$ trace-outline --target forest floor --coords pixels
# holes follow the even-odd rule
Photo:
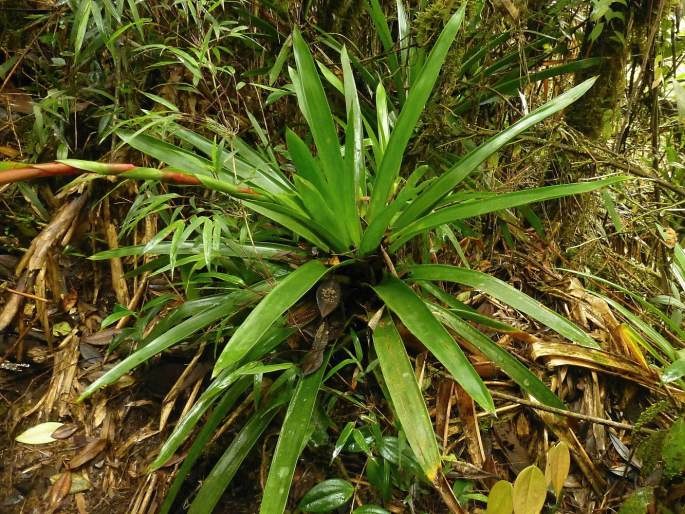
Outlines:
[[[487,415],[434,361],[420,342],[407,335],[410,353],[445,460],[445,474],[457,499],[468,512],[485,511],[487,493],[499,479],[512,480],[532,463],[544,470],[553,442],[564,442],[574,457],[560,497],[547,493],[547,512],[622,513],[685,513],[685,425],[681,419],[685,393],[680,379],[667,382],[646,349],[656,341],[680,353],[685,344],[679,334],[662,323],[665,317],[681,328],[682,305],[645,304],[675,285],[671,256],[679,238],[675,228],[658,233],[653,217],[683,201],[683,188],[651,174],[644,163],[651,148],[648,130],[642,136],[643,144],[619,155],[574,133],[558,148],[546,139],[555,128],[548,126],[526,136],[514,151],[492,166],[517,179],[536,172],[539,160],[553,169],[564,156],[575,170],[603,166],[644,179],[628,190],[622,230],[614,230],[614,212],[603,204],[593,222],[602,230],[583,234],[575,252],[560,248],[563,230],[595,209],[577,198],[548,206],[563,213],[542,230],[514,217],[485,223],[485,236],[460,237],[461,256],[449,244],[436,244],[432,258],[438,263],[459,264],[464,260],[528,293],[584,329],[603,348],[599,351],[570,343],[510,307],[481,293],[471,294],[467,300],[478,312],[516,328],[508,333],[479,328],[538,375],[569,408],[563,412],[541,406],[522,393],[517,385],[465,341],[461,344],[495,399],[496,416]],[[89,259],[95,252],[148,242],[163,227],[162,218],[150,213],[134,230],[119,238],[142,187],[129,181],[50,178],[23,184],[0,184],[0,513],[151,514],[157,512],[187,451],[184,447],[160,469],[148,474],[147,468],[179,419],[188,412],[210,379],[214,358],[204,345],[177,345],[81,403],[76,400],[85,388],[133,350],[126,341],[113,352],[109,343],[126,329],[140,337],[187,299],[182,287],[166,273],[149,276],[144,258]],[[140,154],[105,144],[94,135],[103,116],[94,102],[48,94],[62,69],[62,54],[43,53],[41,45],[74,45],[73,36],[62,26],[66,8],[36,2],[41,22],[22,16],[27,31],[14,44],[19,57],[0,70],[0,161],[50,161],[70,142],[79,157],[113,161],[143,159]],[[332,459],[337,437],[349,421],[391,433],[394,428],[381,388],[346,368],[326,383],[329,393],[352,398],[331,416],[330,435],[317,428],[297,465],[288,507],[292,510],[311,487],[329,477],[342,477],[356,486],[352,503],[339,513],[370,503],[382,503],[387,512],[449,513],[436,491],[410,477],[407,469],[392,470],[392,493],[384,498],[369,481],[366,455],[346,450]],[[164,80],[154,75],[155,100],[174,101],[193,122],[200,112],[247,131],[246,108],[266,118],[258,88],[240,90],[234,80],[215,98],[192,89],[192,73],[169,63]],[[221,513],[257,513],[280,425],[274,421],[249,455],[214,512]],[[186,512],[190,500],[253,409],[249,395],[223,422],[185,482],[173,512]],[[217,198],[164,186],[158,193],[178,192],[177,207],[212,210]],[[50,444],[25,444],[15,439],[26,430],[48,422],[61,422]],[[162,296],[172,299],[145,319],[141,306]],[[119,304],[136,313],[103,324]],[[269,121],[272,127],[291,117],[291,103]],[[83,91],[91,76],[75,65]],[[44,99],[38,103],[35,85],[45,80]],[[631,290],[617,288],[590,275],[599,275]],[[251,53],[244,67],[264,64]],[[0,27],[16,23],[0,12]],[[233,94],[238,100],[224,109],[222,101]],[[287,350],[300,357],[306,350],[294,345]],[[104,69],[105,82],[111,87],[110,69]],[[521,155],[533,157],[522,165]]]

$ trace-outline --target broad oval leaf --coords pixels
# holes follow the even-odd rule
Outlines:
[[[56,422],[46,422],[34,426],[24,431],[15,438],[16,441],[25,444],[34,445],[47,444],[58,440],[52,436],[53,433],[64,425],[64,423]]]
[[[400,336],[390,316],[386,314],[373,331],[373,343],[392,404],[406,435],[408,441],[424,474],[431,482],[435,479],[440,468],[440,453],[433,428],[425,402],[408,356]]]
[[[224,348],[213,370],[213,377],[224,369],[243,358],[274,323],[327,273],[328,269],[317,259],[306,263],[280,281],[260,302],[250,313],[233,335]]]
[[[577,326],[537,301],[506,283],[490,275],[473,270],[447,265],[416,265],[408,267],[412,279],[419,280],[444,281],[457,283],[471,287],[484,292],[494,297],[512,307],[530,316],[561,335],[581,345],[593,348],[599,348],[598,344],[587,334]]]
[[[544,505],[547,492],[545,477],[541,470],[536,465],[531,465],[521,471],[515,481],[513,488],[513,509],[515,514],[538,514]]]
[[[333,511],[348,502],[354,493],[354,487],[350,482],[340,479],[328,479],[316,485],[305,494],[298,505],[299,509],[305,512],[312,512],[316,513]]]
[[[551,486],[557,498],[559,498],[562,489],[569,472],[570,466],[570,454],[568,445],[562,441],[550,448],[547,454],[547,459],[545,471],[545,476],[547,484]]]
[[[513,487],[511,483],[504,480],[500,480],[491,488],[487,505],[486,514],[511,514],[513,511]]]
[[[387,277],[382,283],[373,287],[374,290],[383,301],[400,319],[412,334],[418,338],[448,370],[453,377],[476,402],[488,412],[494,412],[494,403],[487,388],[459,346],[442,325],[433,315],[423,301],[402,281],[393,277]]]

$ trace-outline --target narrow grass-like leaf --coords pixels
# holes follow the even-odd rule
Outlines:
[[[398,279],[391,277],[387,277],[382,283],[373,287],[374,290],[383,301],[400,319],[411,333],[419,339],[447,369],[453,377],[476,402],[488,412],[494,412],[494,403],[487,388],[459,346],[442,325],[433,315],[420,297],[415,294],[410,287]]]
[[[171,435],[167,438],[154,461],[149,466],[148,470],[153,471],[164,465],[183,443],[194,429],[201,417],[211,406],[222,392],[228,389],[232,389],[233,384],[245,376],[260,375],[266,373],[285,370],[294,367],[290,363],[271,365],[264,365],[259,362],[249,362],[235,371],[220,375],[209,385],[187,413],[177,423]]]
[[[261,435],[279,411],[279,407],[288,401],[289,391],[281,391],[263,408],[253,415],[236,436],[204,481],[188,512],[190,514],[206,514],[212,512],[235,474],[246,457]]]
[[[395,226],[401,229],[427,212],[438,203],[440,199],[449,193],[491,155],[497,151],[527,129],[570,105],[583,95],[594,83],[597,78],[592,78],[585,81],[547,103],[519,120],[510,127],[502,131],[468,154],[451,168],[446,171],[414,202],[407,209],[396,222]]]
[[[221,302],[209,309],[194,315],[181,323],[173,327],[130,355],[91,384],[81,395],[77,401],[81,401],[93,394],[96,390],[116,382],[120,377],[158,353],[190,336],[194,333],[206,328],[213,323],[221,319],[226,319],[259,298],[259,294],[246,290],[226,295]]]
[[[536,300],[498,279],[490,275],[473,270],[446,265],[414,265],[408,267],[412,279],[417,280],[445,281],[458,283],[484,292],[524,313],[565,337],[584,346],[595,348],[599,348],[598,344],[586,333],[573,323],[546,307]]]
[[[419,282],[420,287],[447,306],[448,310],[462,319],[472,321],[478,324],[495,329],[500,332],[510,333],[519,331],[519,330],[507,324],[480,313],[475,309],[465,304],[443,290],[432,282],[424,281]]]
[[[474,328],[454,314],[447,310],[434,305],[429,306],[434,314],[447,326],[475,347],[496,366],[506,374],[524,390],[542,403],[555,408],[566,409],[564,403],[534,374],[517,359],[481,332]]]
[[[274,323],[325,275],[328,270],[319,260],[312,260],[303,265],[278,282],[269,294],[253,309],[228,342],[219,357],[213,371],[213,377],[232,364],[238,362],[259,340]]]
[[[425,402],[404,345],[391,317],[387,314],[378,324],[373,332],[373,342],[386,386],[399,421],[418,462],[427,478],[432,482],[436,478],[441,466],[440,454],[433,428]]]
[[[293,48],[301,85],[301,95],[297,98],[305,104],[311,131],[316,146],[323,171],[331,190],[335,192],[344,192],[343,179],[343,160],[340,151],[340,143],[331,111],[314,61],[310,52],[299,31],[295,29],[293,33]],[[328,199],[333,202],[333,206],[343,206],[336,196]]]
[[[615,184],[628,179],[628,177],[618,176],[596,181],[550,186],[494,195],[485,202],[476,200],[442,208],[421,218],[392,234],[389,239],[393,243],[390,248],[392,252],[403,243],[412,237],[444,224],[481,215],[534,203],[592,191]]]
[[[259,514],[282,514],[285,509],[294,472],[297,461],[306,443],[310,424],[316,401],[330,354],[329,352],[324,358],[321,366],[315,373],[301,378],[293,394],[284,419],[272,460],[263,494]]]
[[[343,183],[345,187],[344,191],[345,223],[351,239],[355,246],[359,246],[361,239],[361,225],[357,202],[360,190],[360,184],[366,181],[364,174],[365,169],[363,147],[363,126],[361,110],[355,81],[349,57],[346,49],[344,46],[341,55],[341,59],[344,81],[344,89],[347,118],[347,124],[345,134],[345,166]]]
[[[175,475],[174,480],[166,494],[158,514],[168,514],[173,504],[176,497],[180,491],[186,477],[195,463],[201,455],[206,445],[215,433],[216,429],[240,396],[247,390],[252,383],[251,377],[244,377],[226,391],[219,402],[213,410],[207,421],[198,434],[182,463]]]
[[[441,68],[463,19],[466,6],[465,3],[447,22],[420,73],[410,90],[403,108],[399,115],[380,166],[377,171],[369,207],[369,219],[372,220],[385,206],[388,200],[395,180],[398,176],[406,147],[438,77]]]

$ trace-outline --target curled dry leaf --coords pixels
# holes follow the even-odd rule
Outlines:
[[[327,324],[324,320],[318,328],[315,334],[313,345],[311,350],[304,358],[301,369],[305,376],[310,374],[318,370],[322,364],[324,351],[329,340],[330,331]]]
[[[53,442],[57,439],[51,435],[65,424],[57,422],[45,422],[30,428],[20,434],[15,440],[20,443],[33,445],[46,444]]]
[[[52,486],[49,493],[49,506],[54,509],[69,493],[72,485],[71,477],[71,473],[67,472],[63,472],[51,478]]]
[[[66,494],[77,494],[91,489],[92,485],[90,481],[80,473],[73,473],[65,472],[51,476],[49,480],[52,484],[56,484],[60,480],[64,480],[65,476],[69,477],[70,486]]]
[[[74,424],[64,424],[52,433],[51,436],[52,438],[61,440],[66,439],[72,436],[78,429],[78,425]]]

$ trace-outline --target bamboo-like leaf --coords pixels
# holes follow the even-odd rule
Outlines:
[[[392,234],[389,239],[392,243],[390,250],[394,251],[402,244],[412,237],[444,224],[451,223],[459,220],[534,203],[592,191],[629,179],[626,177],[618,176],[596,181],[543,187],[508,193],[498,194],[491,197],[486,202],[473,200],[442,208],[421,218]]]
[[[310,375],[301,378],[293,394],[284,419],[272,460],[262,498],[262,503],[259,510],[260,514],[282,514],[285,509],[296,464],[299,457],[307,442],[306,438],[309,433],[309,426],[330,353],[324,357],[322,365],[317,371]]]
[[[412,279],[423,280],[455,282],[484,292],[520,311],[530,316],[561,335],[581,345],[593,348],[599,348],[598,344],[586,333],[574,324],[537,301],[506,283],[490,275],[473,270],[446,265],[415,265],[408,268]]]
[[[82,401],[99,389],[115,382],[122,376],[160,352],[221,319],[226,319],[259,298],[258,294],[248,290],[244,290],[224,296],[219,300],[215,298],[218,303],[210,308],[194,315],[188,319],[164,332],[144,346],[133,353],[96,380],[81,394],[78,401]]]
[[[466,6],[465,3],[447,22],[420,73],[410,90],[403,108],[399,115],[381,163],[376,175],[369,208],[369,220],[373,220],[385,206],[389,198],[394,183],[399,173],[405,150],[437,79],[441,68],[463,19]]]
[[[177,423],[171,435],[167,438],[154,461],[148,466],[148,471],[153,471],[164,465],[173,455],[188,437],[197,424],[202,415],[208,410],[222,392],[228,390],[232,391],[236,399],[244,390],[235,390],[234,383],[239,382],[242,377],[286,370],[294,366],[290,363],[271,365],[264,365],[258,362],[249,362],[235,371],[223,374],[218,377],[209,385],[187,413]]]
[[[396,414],[419,464],[427,478],[432,482],[436,478],[441,466],[440,454],[432,424],[418,383],[404,345],[390,315],[385,315],[373,331],[373,343],[378,358],[385,383]]]
[[[158,160],[176,168],[197,174],[211,175],[213,168],[211,161],[200,157],[192,153],[173,145],[144,134],[135,133],[128,131],[121,130],[116,133],[124,142],[136,149]]]
[[[411,204],[395,223],[395,227],[402,228],[426,213],[438,203],[443,197],[449,193],[491,155],[511,141],[522,132],[573,103],[585,93],[594,83],[597,78],[591,78],[578,85],[547,103],[519,120],[510,127],[502,131],[468,154],[451,168],[445,172],[415,201]]]
[[[392,277],[387,277],[382,283],[373,287],[374,290],[383,301],[400,319],[411,333],[419,339],[447,369],[453,377],[476,402],[488,412],[494,412],[494,403],[487,388],[459,346],[435,317],[424,303],[404,282]]]
[[[328,270],[319,260],[312,260],[303,265],[280,281],[261,301],[251,312],[235,332],[224,348],[218,359],[213,371],[213,377],[224,369],[237,362],[245,356],[275,322],[324,276]]]
[[[555,408],[566,409],[564,404],[542,381],[517,359],[481,332],[474,328],[454,314],[437,306],[431,306],[436,316],[460,336],[477,348],[487,358],[517,383],[522,389],[542,403]]]

